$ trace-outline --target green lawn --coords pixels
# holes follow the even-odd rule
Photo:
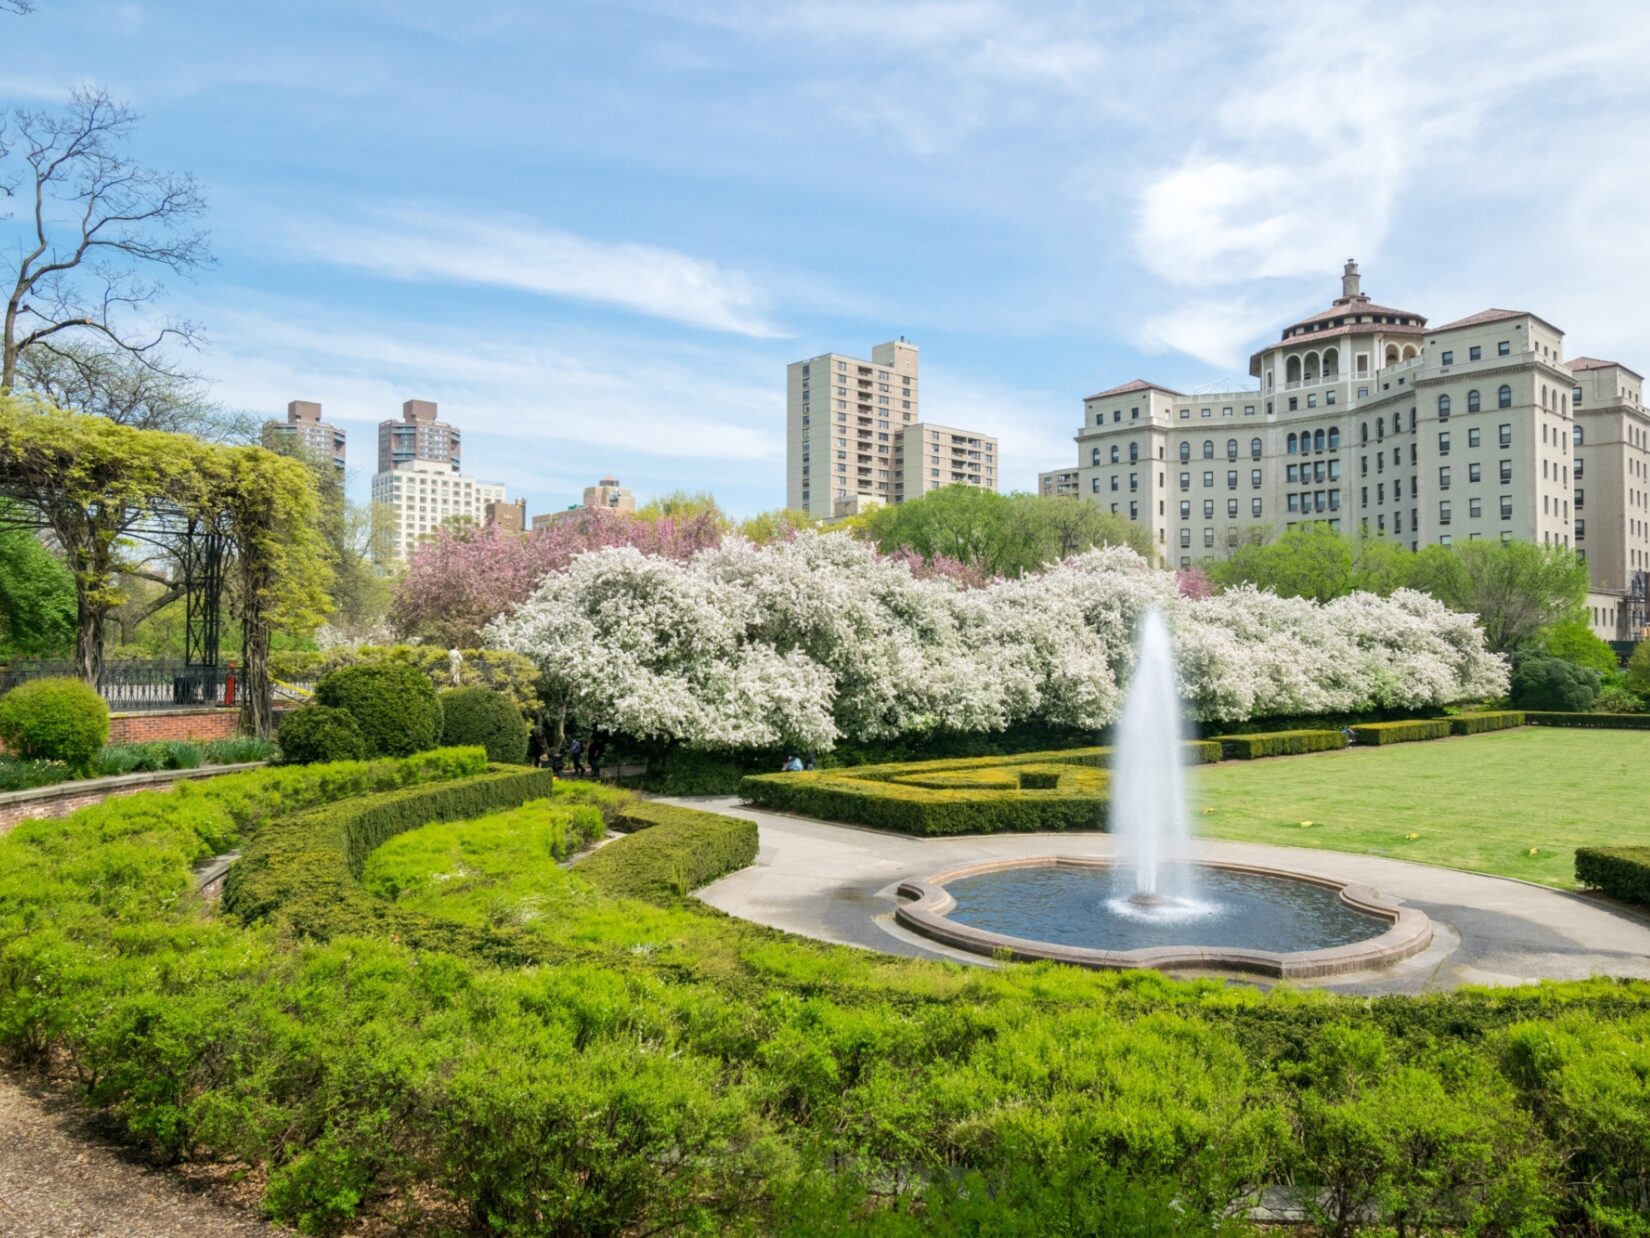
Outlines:
[[[1211,837],[1373,854],[1521,878],[1559,887],[1575,887],[1573,852],[1580,845],[1650,844],[1650,732],[1525,728],[1507,732],[1284,758],[1223,762],[1194,772],[1194,832]]]

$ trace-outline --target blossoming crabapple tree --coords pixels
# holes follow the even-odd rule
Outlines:
[[[653,558],[630,546],[590,551],[549,575],[519,609],[489,625],[489,643],[530,655],[573,719],[638,737],[709,749],[789,746],[825,750],[841,739],[867,740],[936,730],[993,731],[1027,720],[1098,729],[1117,719],[1133,661],[1133,633],[1148,608],[1163,609],[1178,637],[1183,694],[1194,717],[1218,719],[1345,712],[1368,708],[1432,707],[1504,691],[1506,665],[1487,651],[1476,623],[1419,593],[1355,594],[1325,605],[1244,587],[1205,597],[1121,547],[1095,549],[1036,574],[970,588],[949,576],[922,576],[851,538],[807,533],[762,547],[735,537],[683,559]]]

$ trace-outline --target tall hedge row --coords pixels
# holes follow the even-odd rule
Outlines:
[[[1612,897],[1650,907],[1650,846],[1578,848],[1576,852],[1576,877],[1584,886],[1595,888]]]

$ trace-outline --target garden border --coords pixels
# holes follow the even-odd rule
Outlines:
[[[87,779],[72,779],[47,786],[0,793],[0,836],[27,820],[60,818],[113,797],[151,790],[164,791],[179,781],[197,780],[225,774],[243,773],[266,767],[270,762],[252,762],[227,765],[205,765],[190,769],[152,771]]]

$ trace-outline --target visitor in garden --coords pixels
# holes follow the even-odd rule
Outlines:
[[[574,775],[582,776],[584,772],[583,760],[584,756],[584,748],[582,742],[576,735],[569,740],[567,747],[567,754],[572,766]]]
[[[593,730],[592,734],[586,749],[586,753],[592,776],[598,780],[601,778],[600,762],[606,746],[606,739],[600,731]]]
[[[788,757],[782,768],[782,772],[802,772],[804,768],[802,761],[799,757],[793,754]]]
[[[803,771],[815,771],[817,767],[815,755],[813,752],[808,752],[803,759]]]

